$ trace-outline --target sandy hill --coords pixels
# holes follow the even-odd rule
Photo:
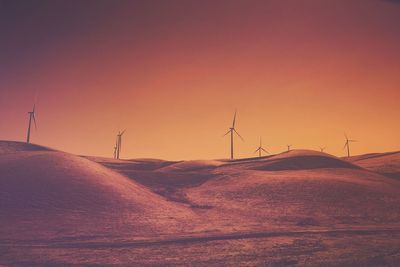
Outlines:
[[[235,160],[195,161],[172,162],[152,159],[119,160],[95,157],[80,157],[38,146],[14,142],[0,142],[0,264],[15,266],[96,266],[185,266],[189,265],[214,266],[233,265],[262,266],[269,262],[272,266],[298,265],[303,266],[363,266],[381,266],[399,261],[398,238],[400,234],[400,180],[385,177],[358,163],[375,162],[385,166],[395,158],[396,154],[375,157],[367,156],[346,160],[320,152],[305,150],[296,150],[266,157]]]
[[[226,165],[237,165],[241,168],[257,170],[274,171],[278,171],[287,170],[287,171],[328,168],[359,168],[359,167],[341,159],[325,153],[309,150],[293,150],[285,153],[258,158],[252,158],[229,161]]]
[[[52,149],[46,147],[33,144],[29,144],[24,142],[6,141],[4,141],[0,140],[0,154],[10,153],[14,153],[24,151],[51,151]]]
[[[166,198],[171,201],[185,204],[190,206],[190,202],[185,198],[184,193],[179,189],[190,187],[197,186],[214,176],[210,171],[218,166],[222,165],[224,162],[216,161],[199,160],[174,162],[168,161],[143,159],[135,160],[121,160],[93,157],[86,157],[129,178],[138,183],[142,184],[152,191]]]
[[[13,237],[18,236],[19,232],[8,230],[20,223],[21,230],[30,230],[22,225],[31,225],[38,236],[43,236],[45,232],[66,232],[63,234],[78,234],[73,231],[97,234],[103,234],[106,229],[123,232],[123,229],[130,229],[132,235],[145,235],[149,233],[158,231],[169,232],[168,228],[178,224],[179,218],[187,216],[191,212],[184,207],[167,201],[159,195],[153,193],[145,187],[101,165],[87,159],[69,154],[44,148],[38,146],[15,142],[0,142],[0,217],[2,218],[0,234],[3,238],[7,236]]]
[[[375,225],[383,222],[396,224],[400,219],[400,206],[393,203],[400,203],[400,182],[366,170],[352,163],[325,153],[307,150],[294,150],[269,157],[243,159],[230,161],[191,161],[174,163],[154,171],[119,170],[125,175],[172,201],[186,203],[213,223],[214,227],[226,232],[235,229],[269,229],[285,227],[328,227],[344,225]]]
[[[395,152],[379,153],[374,153],[356,156],[350,157],[348,160],[354,164],[375,172],[380,173],[388,177],[400,179],[400,150]]]
[[[101,157],[86,156],[84,157],[88,159],[94,161],[112,169],[122,170],[136,170],[138,171],[143,170],[150,171],[155,170],[174,164],[179,162],[173,161],[168,161],[156,159],[135,159],[123,160],[113,159]]]
[[[212,169],[219,166],[223,165],[224,163],[220,161],[214,160],[191,160],[189,161],[183,161],[172,164],[162,168],[163,169],[158,169],[167,172],[183,172],[198,171]]]
[[[400,189],[400,182],[385,177],[365,170],[339,158],[315,151],[299,150],[263,158],[250,159],[243,161],[234,161],[211,170],[212,178],[207,180],[199,186],[185,189],[185,195],[189,200],[201,207],[209,207],[206,214],[209,218],[220,216],[219,221],[236,228],[243,227],[247,229],[250,225],[265,228],[301,226],[332,226],[360,224],[365,225],[373,225],[385,222],[395,224],[400,220]]]

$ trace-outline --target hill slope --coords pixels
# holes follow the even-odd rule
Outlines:
[[[174,202],[182,202],[188,204],[204,217],[209,219],[211,223],[200,227],[224,231],[258,229],[290,228],[297,227],[330,227],[356,225],[396,224],[400,219],[400,183],[380,175],[365,170],[345,160],[320,152],[304,150],[295,150],[281,154],[259,158],[253,158],[230,161],[193,161],[172,163],[165,167],[150,171],[137,170],[120,168],[121,173]],[[132,164],[126,161],[126,165]]]
[[[364,155],[349,157],[349,161],[356,165],[357,165],[374,172],[380,173],[388,177],[400,179],[400,153],[398,150],[397,152],[377,153],[368,154]]]
[[[23,224],[31,224],[37,228],[35,235],[43,237],[44,232],[76,231],[86,234],[93,233],[102,233],[106,229],[122,232],[126,229],[135,230],[130,234],[139,235],[145,235],[152,231],[159,231],[168,232],[169,227],[177,224],[177,219],[187,216],[191,212],[185,208],[174,203],[170,203],[158,195],[151,192],[146,188],[123,176],[92,161],[65,153],[43,149],[39,146],[16,143],[2,143],[0,145],[0,198],[1,236],[18,237],[24,236],[20,231],[10,231],[17,228],[17,224],[24,230]]]
[[[315,151],[297,150],[267,157],[232,160],[171,162],[159,160],[120,160],[92,157],[81,157],[37,146],[20,143],[0,142],[0,264],[20,266],[96,265],[109,266],[174,266],[185,265],[215,266],[230,265],[257,266],[269,265],[278,266],[292,265],[309,266],[384,266],[400,262],[399,238],[400,234],[400,181],[386,177],[336,157]]]

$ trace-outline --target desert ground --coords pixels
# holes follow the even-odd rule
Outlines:
[[[361,155],[348,158],[340,158],[324,153],[308,150],[295,150],[265,157],[234,160],[165,161],[154,159],[139,159],[125,160],[75,155],[36,145],[9,141],[0,141],[0,265],[9,266],[400,266],[400,152]]]

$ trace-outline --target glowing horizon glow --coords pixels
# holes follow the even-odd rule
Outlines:
[[[235,157],[257,156],[254,152],[262,135],[264,145],[272,155],[287,150],[286,144],[293,144],[292,149],[312,149],[318,151],[324,146],[326,153],[342,156],[346,155],[343,145],[345,132],[359,143],[352,143],[351,154],[400,150],[398,139],[400,110],[398,103],[400,96],[400,36],[398,32],[400,5],[390,1],[324,1],[308,0],[301,3],[290,1],[160,1],[150,3],[143,1],[97,1],[95,5],[88,1],[77,3],[41,1],[35,4],[11,1],[0,4],[0,24],[4,33],[0,48],[0,139],[25,141],[28,122],[28,113],[37,94],[36,115],[38,130],[31,133],[31,142],[77,154],[113,157],[116,133],[121,129],[127,129],[121,158],[203,159],[230,158],[230,139],[221,137],[230,125],[235,108],[238,110],[236,127],[246,142],[235,142]]]

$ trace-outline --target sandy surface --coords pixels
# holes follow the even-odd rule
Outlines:
[[[375,153],[358,156],[350,157],[349,159],[345,159],[359,166],[368,170],[379,173],[390,178],[400,179],[400,152],[389,152],[385,153]]]
[[[118,160],[94,157],[81,157],[38,146],[14,142],[0,141],[0,265],[21,266],[86,266],[90,265],[105,266],[283,266],[291,265],[308,266],[398,266],[400,261],[400,180],[388,174],[399,170],[399,153],[375,154],[343,159],[315,151],[297,150],[267,157],[232,161],[217,160],[209,161],[187,161],[175,162],[150,159]]]

